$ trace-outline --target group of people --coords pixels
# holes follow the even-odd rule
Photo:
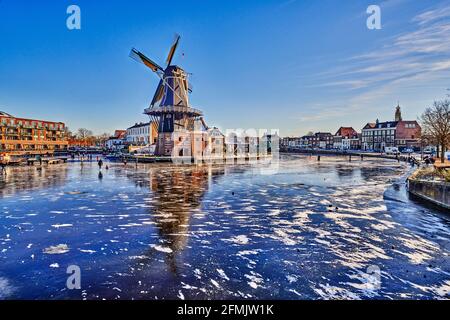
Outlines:
[[[101,158],[97,157],[97,163],[99,167],[99,170],[102,170],[103,164],[103,160]],[[125,166],[127,165],[127,161],[125,157],[123,160],[124,167]],[[105,168],[107,170],[109,169],[108,165],[106,165]]]
[[[71,155],[71,159],[74,160],[75,160],[76,155],[78,157],[80,161],[84,161],[85,160],[89,161],[93,161],[94,157],[92,154],[87,154],[81,153],[77,152],[79,153],[72,153]],[[97,162],[99,157],[97,155]]]
[[[423,160],[426,165],[434,164],[435,163],[435,159],[432,157],[427,155],[425,156],[424,156]]]

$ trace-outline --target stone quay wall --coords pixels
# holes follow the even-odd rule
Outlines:
[[[433,203],[443,208],[450,209],[450,183],[446,182],[431,181],[416,179],[412,177],[408,179],[408,191],[415,196],[425,200]]]

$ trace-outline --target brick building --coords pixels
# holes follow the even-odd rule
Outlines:
[[[333,146],[333,136],[331,133],[327,132],[318,132],[314,134],[318,139],[318,147],[321,149],[331,149]]]
[[[61,122],[56,122],[32,119],[18,118],[12,116],[4,112],[0,112],[0,152],[13,155],[36,154],[42,154],[53,153],[56,151],[63,151],[67,150],[68,144],[65,131],[65,124]]]
[[[333,146],[335,149],[346,150],[357,150],[361,148],[361,145],[360,134],[355,130],[351,127],[340,127],[333,137]]]
[[[331,133],[327,132],[318,132],[313,135],[309,135],[303,136],[299,142],[300,147],[306,148],[310,148],[331,149],[333,146],[333,136]]]
[[[421,128],[417,121],[413,120],[406,121],[402,120],[400,106],[397,106],[395,114],[395,121],[379,122],[378,120],[374,123],[367,123],[362,130],[362,149],[365,150],[384,151],[386,147],[411,148],[419,147],[420,145]]]

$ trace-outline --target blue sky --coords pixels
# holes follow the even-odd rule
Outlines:
[[[368,121],[392,119],[395,105],[400,101],[405,119],[416,119],[433,100],[444,97],[450,85],[450,1],[387,0],[383,1],[275,0],[180,1],[124,0],[58,0],[0,0],[0,109],[16,116],[63,121],[73,130],[84,126],[99,134],[130,126],[136,122],[148,120],[142,113],[151,101],[158,79],[151,71],[128,57],[131,47],[137,48],[162,65],[176,32],[183,36],[174,61],[193,74],[191,80],[194,86],[191,103],[204,111],[207,123],[222,128],[279,128],[282,135],[300,135],[310,131],[335,131],[340,126],[352,126],[359,130]],[[382,30],[369,30],[366,26],[366,8],[371,4],[381,5]],[[71,31],[66,28],[66,8],[73,3],[81,7],[82,29]]]

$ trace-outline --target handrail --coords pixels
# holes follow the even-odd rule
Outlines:
[[[145,109],[144,112],[147,113],[153,112],[162,113],[178,112],[185,113],[194,113],[199,115],[203,115],[203,113],[201,110],[190,107],[182,106],[161,106],[157,107],[150,107]]]

